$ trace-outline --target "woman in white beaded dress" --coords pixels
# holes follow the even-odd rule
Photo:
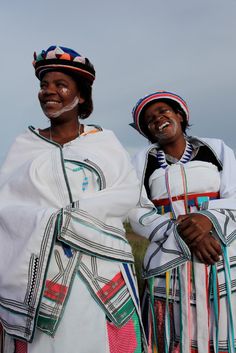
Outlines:
[[[236,163],[234,153],[223,141],[216,139],[192,137],[185,134],[189,121],[189,112],[186,102],[178,95],[170,92],[156,91],[139,100],[133,110],[133,126],[152,143],[149,146],[138,153],[134,159],[138,175],[143,186],[138,207],[130,212],[131,225],[136,232],[150,240],[144,260],[143,274],[147,284],[143,301],[143,317],[148,342],[149,352],[168,353],[179,353],[234,352],[236,344],[235,340],[236,326],[236,241]]]
[[[43,111],[49,120],[50,126],[44,129],[29,128],[27,132],[18,136],[10,150],[0,173],[0,317],[4,332],[3,353],[117,353],[141,353],[145,348],[140,322],[139,305],[131,248],[125,236],[123,222],[128,212],[138,201],[138,179],[126,152],[112,132],[98,127],[82,124],[81,120],[87,118],[93,110],[92,95],[92,85],[95,78],[95,70],[89,60],[71,49],[63,47],[52,46],[34,57],[35,74],[40,81],[39,101]]]

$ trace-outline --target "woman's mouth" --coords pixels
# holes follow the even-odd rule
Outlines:
[[[159,126],[158,130],[161,132],[167,127],[171,124],[170,123],[166,121],[166,122],[163,123],[163,124]]]
[[[55,101],[49,100],[51,101],[46,101],[42,104],[46,107],[55,107],[59,105],[61,103],[57,101]]]

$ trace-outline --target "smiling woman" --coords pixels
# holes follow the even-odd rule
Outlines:
[[[143,276],[146,280],[146,288],[143,300],[143,316],[150,352],[167,353],[187,353],[226,352],[230,353],[235,351],[236,323],[236,257],[236,163],[233,151],[220,140],[215,139],[191,137],[186,134],[189,118],[188,107],[182,98],[171,92],[158,91],[139,100],[133,110],[134,127],[152,142],[150,146],[139,152],[133,160],[142,185],[142,191],[138,206],[130,212],[130,222],[135,232],[151,241],[144,257]]]
[[[170,144],[171,139],[176,139],[178,133],[179,138],[182,139],[184,144],[184,140],[181,123],[183,122],[183,117],[180,112],[176,111],[176,113],[171,107],[171,106],[164,102],[154,102],[151,106],[147,107],[144,113],[144,123],[147,127],[152,138],[158,140],[160,144],[166,145],[166,146]]]
[[[0,172],[0,319],[3,325],[4,335],[3,353],[69,353],[73,352],[80,353],[140,353],[146,351],[145,340],[140,322],[139,300],[133,264],[134,260],[130,245],[127,240],[123,223],[130,209],[135,206],[138,200],[138,180],[127,153],[112,132],[99,127],[82,124],[83,119],[88,118],[93,109],[92,94],[92,85],[95,78],[95,71],[89,60],[69,48],[53,46],[35,56],[34,65],[36,75],[40,81],[39,99],[43,112],[49,120],[51,126],[41,129],[30,127],[27,132],[19,136],[14,143]]]
[[[40,90],[38,96],[44,114],[50,119],[51,126],[38,132],[43,136],[51,139],[61,145],[74,139],[80,135],[83,131],[83,125],[80,126],[78,118],[83,119],[87,118],[91,113],[93,109],[92,94],[92,85],[95,78],[95,71],[88,59],[81,56],[73,50],[60,47],[50,47],[46,52],[44,51],[37,56],[36,53],[34,63],[36,76],[40,79]]]
[[[61,72],[47,72],[41,80],[39,95],[38,95],[41,106],[44,113],[49,119],[57,118],[61,116],[65,113],[70,111],[72,112],[75,108],[75,114],[78,115],[79,111],[78,112],[79,104],[84,103],[84,98],[81,97],[79,90],[74,79],[67,75]]]

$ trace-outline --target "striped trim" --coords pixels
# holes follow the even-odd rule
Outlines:
[[[127,276],[127,278],[129,282],[130,286],[132,290],[133,295],[135,299],[136,305],[140,306],[139,305],[139,300],[136,284],[134,283],[134,279],[133,275],[130,270],[130,265],[126,263],[123,263],[123,267],[125,270],[125,272]]]

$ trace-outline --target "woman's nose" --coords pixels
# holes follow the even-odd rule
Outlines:
[[[48,86],[46,87],[45,87],[40,90],[40,94],[44,95],[48,95],[55,94],[55,90],[53,86]]]
[[[155,115],[154,120],[156,122],[157,122],[163,118],[164,116],[164,114],[160,113],[159,113]]]

